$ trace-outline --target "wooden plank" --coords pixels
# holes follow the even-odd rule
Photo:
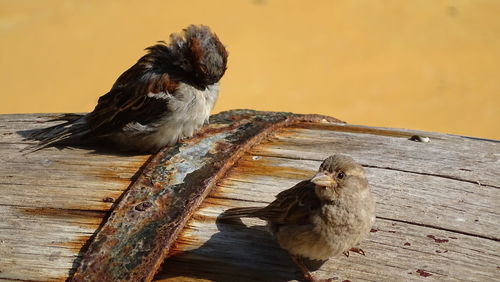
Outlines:
[[[498,141],[477,139],[434,133],[347,125],[325,121],[320,124],[301,123],[278,131],[243,157],[225,176],[188,223],[156,279],[161,280],[268,281],[300,279],[300,275],[287,256],[265,230],[262,221],[255,219],[244,220],[245,225],[217,222],[216,217],[228,207],[264,205],[273,200],[275,194],[310,176],[326,156],[333,153],[347,153],[365,166],[378,204],[377,209],[378,218],[374,231],[361,246],[368,255],[332,258],[314,273],[320,278],[335,277],[340,280],[461,280],[494,281],[500,268],[500,239],[498,234],[500,198],[500,149]],[[99,226],[113,204],[102,200],[111,196],[115,201],[137,176],[137,172],[149,156],[119,156],[86,149],[62,149],[50,148],[24,156],[18,152],[28,144],[15,132],[19,130],[48,126],[42,122],[51,115],[0,115],[0,194],[0,279],[15,280],[65,280],[79,263],[82,249]],[[407,139],[414,134],[430,136],[431,143],[417,143]],[[210,152],[224,151],[227,147],[219,146]],[[243,126],[241,130],[252,130],[253,126]],[[203,195],[196,195],[197,202]],[[206,179],[198,179],[197,185]]]
[[[470,183],[458,180],[414,173],[410,173],[389,169],[373,168],[367,167],[366,173],[374,193],[378,198],[377,213],[379,217],[411,222],[418,224],[468,233],[497,240],[500,240],[500,236],[497,226],[500,215],[500,189]],[[217,196],[223,199],[236,199],[240,200],[259,199],[263,202],[269,202],[274,199],[274,195],[300,181],[313,175],[321,161],[299,160],[292,160],[283,158],[260,156],[245,156],[228,175],[224,183],[224,193]],[[467,225],[467,231],[463,230],[464,224]]]
[[[315,274],[319,279],[335,278],[339,281],[347,280],[356,281],[447,281],[451,280],[470,281],[494,281],[497,277],[499,243],[485,239],[463,235],[421,226],[378,219],[374,227],[378,231],[373,233],[359,245],[366,253],[365,257],[353,254],[347,258],[343,256],[329,259]],[[223,210],[218,209],[216,213],[203,209],[204,214],[214,216],[192,222],[183,235],[182,244],[166,262],[162,271],[156,276],[156,280],[163,281],[279,281],[299,280],[300,275],[286,253],[279,247],[275,241],[263,228],[264,222],[244,220],[249,227],[216,224],[215,217]],[[437,243],[427,235],[449,241],[444,243]],[[419,269],[432,275],[428,277],[419,276]]]
[[[269,145],[275,145],[255,148],[255,154],[271,156],[286,156],[287,158],[320,160],[325,152],[342,152],[362,161],[365,166],[394,169],[416,173],[447,177],[493,187],[500,188],[500,183],[498,171],[500,171],[500,141],[479,139],[436,133],[407,130],[394,130],[353,125],[332,123],[324,123],[320,125],[311,125],[303,124],[302,126],[283,129]],[[427,143],[411,141],[407,139],[413,135],[429,136],[431,141]]]
[[[64,149],[49,148],[26,155],[18,151],[31,142],[23,141],[18,131],[44,127],[53,124],[42,122],[52,115],[0,115],[0,151],[3,155],[0,159],[0,208],[0,280],[64,281],[77,266],[81,250],[106,217],[113,203],[102,201],[106,198],[118,199],[131,182],[149,156],[145,155],[131,156],[96,153],[89,149],[68,148]]]
[[[300,279],[300,274],[286,254],[265,230],[263,221],[256,219],[243,219],[244,225],[216,221],[217,216],[227,208],[242,206],[261,206],[273,200],[275,194],[312,175],[324,158],[333,153],[348,154],[365,166],[370,184],[377,202],[377,221],[368,239],[360,244],[367,256],[352,255],[348,258],[342,256],[330,259],[314,273],[317,277],[356,281],[493,281],[498,278],[500,266],[500,237],[498,232],[500,209],[499,143],[450,135],[403,130],[382,129],[333,124],[309,126],[304,125],[280,130],[275,136],[255,147],[238,162],[205,201],[184,230],[163,269],[154,279],[161,281],[282,281]],[[431,143],[417,143],[407,139],[414,134],[430,136]]]
[[[298,115],[290,113],[258,112],[249,110],[236,110],[211,116],[209,125],[204,127],[192,138],[185,140],[173,146],[161,150],[144,169],[143,173],[124,195],[89,247],[71,281],[150,281],[187,221],[215,185],[244,153],[253,145],[259,143],[278,128],[303,121],[318,122],[325,120],[339,121],[333,118],[315,115]]]

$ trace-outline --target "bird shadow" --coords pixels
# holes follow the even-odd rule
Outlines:
[[[113,146],[112,144],[101,141],[87,144],[51,144],[47,146],[47,148],[51,147],[55,148],[59,150],[68,149],[81,149],[89,151],[89,154],[94,155],[104,155],[125,157],[129,157],[143,155],[151,155],[146,153],[137,153],[137,152],[118,150],[117,146]],[[41,131],[46,128],[38,129],[20,130],[15,132],[22,137],[23,141],[34,140],[38,140],[32,137],[37,133]],[[26,150],[28,151],[20,151],[26,154],[35,154],[38,150],[43,150],[46,148],[42,148],[34,151]]]
[[[232,220],[223,219],[219,216],[216,221],[218,232],[212,235],[209,240],[199,247],[195,249],[176,252],[165,260],[162,268],[156,275],[155,280],[185,277],[203,279],[214,281],[279,281],[302,280],[302,274],[292,261],[288,253],[279,247],[275,239],[267,231],[265,226],[252,226],[248,227],[240,220]],[[318,269],[324,262],[309,261],[307,266],[312,270]]]

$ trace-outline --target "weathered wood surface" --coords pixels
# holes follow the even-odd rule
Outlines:
[[[219,222],[215,218],[228,207],[263,205],[271,201],[278,192],[312,175],[324,158],[333,153],[349,154],[365,167],[377,201],[377,222],[368,239],[361,244],[367,256],[354,255],[329,259],[315,274],[320,277],[354,281],[365,280],[377,281],[444,280],[494,281],[500,274],[500,145],[498,141],[478,140],[450,135],[390,129],[382,129],[325,122],[321,124],[305,123],[282,129],[247,153],[228,173],[193,216],[155,279],[167,281],[279,281],[300,279],[299,273],[286,254],[265,230],[263,221],[255,219],[244,219],[246,226]],[[24,156],[18,151],[27,145],[15,131],[48,126],[37,121],[46,119],[47,115],[0,115],[0,280],[63,280],[78,266],[80,249],[103,221],[112,204],[102,201],[109,197],[118,200],[149,156],[120,156],[84,149],[63,149],[49,148]],[[413,134],[430,136],[431,143],[419,143],[407,140]]]
[[[377,201],[377,221],[368,239],[360,244],[367,256],[352,254],[347,258],[343,256],[330,259],[314,274],[321,278],[336,278],[340,281],[498,281],[500,274],[500,142],[474,139],[442,134],[390,129],[381,129],[332,123],[319,125],[303,124],[281,130],[270,140],[255,147],[237,163],[193,217],[179,239],[175,249],[155,279],[163,281],[282,281],[299,279],[300,275],[286,254],[265,231],[264,222],[257,219],[243,219],[244,225],[219,222],[215,219],[224,210],[231,207],[264,205],[273,200],[275,194],[312,175],[326,156],[333,153],[348,154],[365,166],[368,178]],[[429,136],[432,142],[422,144],[407,139],[414,134]]]
[[[29,144],[16,131],[44,127],[49,124],[40,122],[47,119],[48,115],[42,115],[0,115],[0,280],[23,280],[44,281],[51,280],[64,281],[79,262],[80,250],[99,226],[112,206],[111,199],[117,200],[128,186],[149,156],[125,156],[97,153],[87,149],[65,149],[49,148],[25,155],[18,151]]]
[[[175,241],[189,219],[218,181],[222,180],[225,174],[246,151],[280,128],[308,120],[312,124],[324,121],[339,121],[330,117],[314,115],[301,115],[289,113],[259,112],[248,110],[235,110],[211,116],[209,125],[202,128],[196,135],[173,146],[161,149],[145,167],[141,175],[130,188],[126,191],[107,221],[98,232],[84,255],[80,265],[70,281],[150,281],[171,249]]]

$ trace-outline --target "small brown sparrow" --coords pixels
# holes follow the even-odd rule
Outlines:
[[[68,145],[101,143],[113,145],[124,151],[155,152],[164,146],[175,144],[180,138],[189,137],[207,121],[217,99],[219,90],[218,82],[226,71],[227,51],[216,35],[206,26],[191,25],[184,30],[182,35],[174,34],[170,35],[171,42],[167,44],[163,41],[156,45],[147,48],[148,53],[138,60],[138,62],[120,76],[108,93],[100,97],[97,105],[91,113],[84,115],[65,115],[54,120],[64,120],[64,123],[37,131],[27,138],[41,141],[37,144],[26,149],[34,151],[52,144]]]
[[[375,203],[369,188],[363,167],[356,163],[351,157],[343,155],[333,155],[324,160],[320,167],[318,172],[312,179],[303,181],[277,195],[275,200],[266,207],[250,207],[229,209],[221,215],[221,219],[248,217],[256,217],[267,221],[269,230],[276,238],[280,246],[291,254],[293,260],[299,267],[308,281],[316,281],[300,258],[323,260],[343,253],[348,256],[350,250],[364,255],[363,250],[354,247],[369,233],[375,219]]]

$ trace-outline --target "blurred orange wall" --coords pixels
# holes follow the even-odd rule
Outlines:
[[[408,128],[500,139],[500,0],[423,1],[419,0],[321,1],[235,0],[199,1],[142,1],[0,0],[0,113],[57,112],[80,112],[92,110],[98,97],[106,92],[118,76],[144,54],[143,49],[158,40],[167,40],[169,35],[192,23],[210,25],[230,51],[228,71],[222,81],[222,89],[216,111],[238,108],[327,114],[355,124]]]

